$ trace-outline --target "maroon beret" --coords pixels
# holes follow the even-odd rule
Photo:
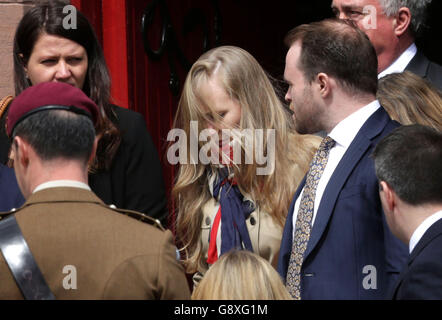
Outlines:
[[[67,110],[79,114],[83,114],[89,117],[95,125],[98,119],[99,113],[97,105],[81,90],[69,84],[57,82],[45,82],[30,87],[25,90],[14,99],[9,108],[6,124],[7,135],[11,137],[13,130],[17,124],[29,116],[37,112],[48,110]]]

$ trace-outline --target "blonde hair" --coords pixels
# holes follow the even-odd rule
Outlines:
[[[291,199],[298,185],[308,169],[309,163],[319,143],[320,138],[313,136],[300,136],[291,127],[292,122],[278,97],[266,73],[255,59],[243,49],[231,46],[223,46],[208,51],[195,62],[187,76],[174,121],[174,127],[183,129],[190,138],[190,121],[198,121],[200,131],[203,124],[213,120],[207,118],[206,112],[201,109],[200,85],[215,77],[219,84],[231,98],[238,102],[241,107],[240,129],[275,129],[275,168],[270,175],[256,175],[256,170],[259,166],[254,160],[252,164],[240,164],[232,169],[241,192],[249,195],[257,207],[268,212],[277,223],[283,226]],[[188,272],[195,272],[203,254],[200,242],[202,216],[202,207],[211,197],[208,185],[210,175],[214,173],[217,168],[199,163],[190,165],[190,159],[186,164],[181,164],[177,174],[177,179],[172,192],[177,208],[177,233],[178,239],[187,255],[184,261]],[[215,120],[222,120],[214,114]],[[211,108],[210,103],[206,108]]]
[[[429,126],[437,130],[442,131],[442,93],[435,88],[432,84],[420,77],[408,71],[404,71],[406,72],[390,74],[379,80],[379,87],[377,96],[381,104],[389,114],[392,119],[397,121],[404,125],[419,124]]]
[[[191,300],[292,300],[279,275],[268,261],[256,254],[249,251],[243,251],[233,250],[221,256],[220,259],[211,266],[199,284],[192,293]]]

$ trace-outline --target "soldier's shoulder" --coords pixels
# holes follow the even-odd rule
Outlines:
[[[122,214],[137,220],[148,224],[154,227],[159,230],[164,231],[166,230],[159,220],[151,217],[143,213],[137,211],[125,209],[118,208],[114,205],[110,205],[100,204],[103,206],[117,213]]]
[[[20,207],[22,208],[12,208],[10,211],[0,212],[0,221],[18,212],[24,208],[25,207]]]

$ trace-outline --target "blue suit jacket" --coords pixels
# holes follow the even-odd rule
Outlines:
[[[393,299],[409,299],[442,300],[442,218],[432,225],[424,234],[412,252],[407,266],[402,272],[394,290]]]
[[[376,143],[398,125],[390,119],[382,106],[366,121],[354,139],[329,180],[320,203],[304,257],[301,273],[301,299],[383,299],[387,297],[408,256],[407,247],[393,236],[389,230],[385,220],[379,196],[379,190],[374,168],[374,162],[370,156]],[[283,234],[278,264],[278,271],[285,281],[292,247],[293,227],[293,210],[295,202],[305,184],[305,177],[294,196],[287,218]]]
[[[18,186],[15,175],[14,170],[0,164],[0,211],[4,212],[9,211],[13,208],[17,208],[21,207],[24,202],[24,199]]]

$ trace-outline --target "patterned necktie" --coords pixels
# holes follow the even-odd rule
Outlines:
[[[300,290],[301,285],[300,282],[301,269],[305,250],[306,250],[312,226],[311,224],[313,216],[316,191],[317,186],[328,160],[330,149],[335,145],[335,141],[327,135],[322,141],[319,148],[314,156],[309,169],[297,216],[293,243],[286,280],[287,289],[294,298],[299,300],[301,299]]]

